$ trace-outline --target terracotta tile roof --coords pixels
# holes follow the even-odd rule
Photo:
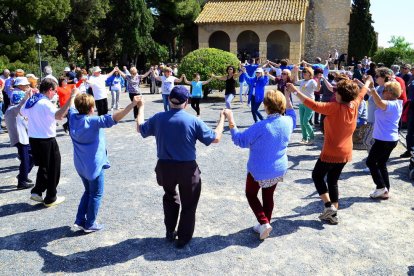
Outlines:
[[[308,5],[308,0],[210,0],[205,5],[202,11],[194,22],[198,24],[227,23],[230,24],[253,23],[296,22],[301,22],[305,20],[306,12]]]

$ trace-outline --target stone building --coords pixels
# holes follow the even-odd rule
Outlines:
[[[351,0],[209,0],[195,22],[198,26],[198,34],[199,48],[217,48],[235,53],[240,55],[259,56],[263,59],[277,59],[288,58],[295,63],[303,59],[311,61],[318,56],[325,60],[328,56],[329,52],[333,53],[336,48],[340,54],[347,52],[350,14],[351,10]]]

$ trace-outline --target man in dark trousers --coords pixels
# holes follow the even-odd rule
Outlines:
[[[184,110],[188,106],[189,91],[183,86],[175,86],[169,95],[170,111],[162,112],[156,114],[144,123],[144,102],[142,98],[138,103],[139,111],[137,119],[137,129],[143,138],[151,136],[155,136],[156,140],[158,161],[155,170],[158,184],[163,187],[165,193],[163,199],[164,217],[164,221],[166,228],[166,239],[173,242],[177,235],[176,248],[183,248],[191,239],[193,235],[195,224],[195,214],[201,191],[201,184],[200,171],[196,162],[196,150],[195,146],[197,139],[207,146],[213,143],[218,143],[221,139],[225,117],[223,111],[220,114],[220,119],[214,132],[202,121]],[[175,231],[179,215],[180,205],[181,209],[177,232]],[[177,183],[179,186],[179,193],[178,195],[176,189]]]

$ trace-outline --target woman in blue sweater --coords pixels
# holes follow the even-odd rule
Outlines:
[[[264,95],[264,90],[269,80],[268,76],[268,72],[264,72],[263,68],[257,68],[255,72],[255,77],[250,77],[246,72],[246,68],[242,66],[242,69],[245,80],[249,86],[249,100],[248,100],[251,104],[251,110],[253,118],[256,123],[258,119],[263,120],[263,116],[258,110],[260,106],[263,101]]]
[[[288,161],[286,152],[290,137],[296,124],[296,116],[290,100],[290,92],[286,91],[284,96],[280,91],[271,90],[266,92],[264,99],[264,108],[269,117],[253,125],[243,132],[239,132],[236,126],[232,111],[227,108],[225,111],[234,144],[243,148],[249,148],[250,152],[247,167],[246,194],[249,204],[259,222],[260,223],[252,228],[260,234],[260,239],[262,240],[268,237],[272,229],[270,223],[273,206],[273,196],[277,183],[283,181],[283,177],[288,169]],[[260,202],[257,196],[259,189],[262,188],[262,196],[263,206]],[[287,116],[281,115],[285,113]]]
[[[102,225],[95,222],[103,194],[104,186],[104,170],[110,167],[107,155],[104,131],[102,128],[109,128],[116,124],[136,106],[141,96],[137,96],[133,97],[132,102],[122,110],[116,112],[112,115],[107,114],[99,116],[94,116],[94,112],[95,102],[93,96],[86,94],[81,94],[75,97],[75,106],[77,110],[73,109],[69,109],[70,133],[74,148],[74,162],[76,170],[82,180],[85,190],[79,205],[74,226],[86,232],[94,232],[103,229]]]

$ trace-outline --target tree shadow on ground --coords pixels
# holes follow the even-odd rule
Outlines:
[[[0,174],[6,173],[19,170],[19,166],[7,166],[9,167],[4,167],[0,168]]]
[[[21,213],[31,212],[40,210],[44,208],[43,204],[39,204],[33,205],[26,203],[12,203],[14,204],[9,204],[1,206],[0,207],[0,217],[3,217]]]
[[[317,156],[309,155],[289,155],[288,153],[288,161],[294,163],[288,168],[291,170],[296,168],[299,167],[300,163],[303,161],[316,161],[318,157]]]
[[[33,252],[37,252],[44,260],[44,264],[41,270],[44,273],[54,273],[58,272],[69,273],[85,272],[94,269],[127,262],[138,257],[142,256],[149,261],[175,261],[222,250],[230,246],[241,246],[249,248],[256,248],[263,242],[258,239],[258,235],[250,227],[226,236],[216,235],[204,238],[198,237],[193,238],[189,244],[182,249],[177,249],[163,238],[131,238],[114,245],[100,247],[87,251],[82,251],[65,255],[57,255],[47,250],[48,244],[53,241],[70,237],[76,238],[77,236],[84,235],[82,231],[75,232],[71,231],[69,226],[61,227],[43,230],[33,230],[2,237],[0,237],[0,250],[7,250]],[[311,220],[290,220],[289,217],[278,218],[272,223],[273,231],[270,236],[270,239],[294,233],[301,227],[309,227],[318,230],[322,230],[323,226],[320,222]],[[99,233],[95,233],[92,235],[99,235]]]
[[[17,188],[17,186],[15,185],[8,185],[4,186],[0,186],[0,194],[16,191],[18,191]]]
[[[323,204],[320,200],[316,200],[309,203],[305,206],[299,206],[292,209],[293,211],[302,216],[305,216],[320,213],[323,211]],[[379,203],[383,200],[377,199],[372,199],[368,197],[345,197],[339,199],[339,210],[347,209],[356,203]]]
[[[17,153],[12,153],[8,154],[0,155],[0,160],[13,159],[17,157],[18,157]]]
[[[409,266],[408,269],[407,275],[410,276],[414,276],[414,266]]]

